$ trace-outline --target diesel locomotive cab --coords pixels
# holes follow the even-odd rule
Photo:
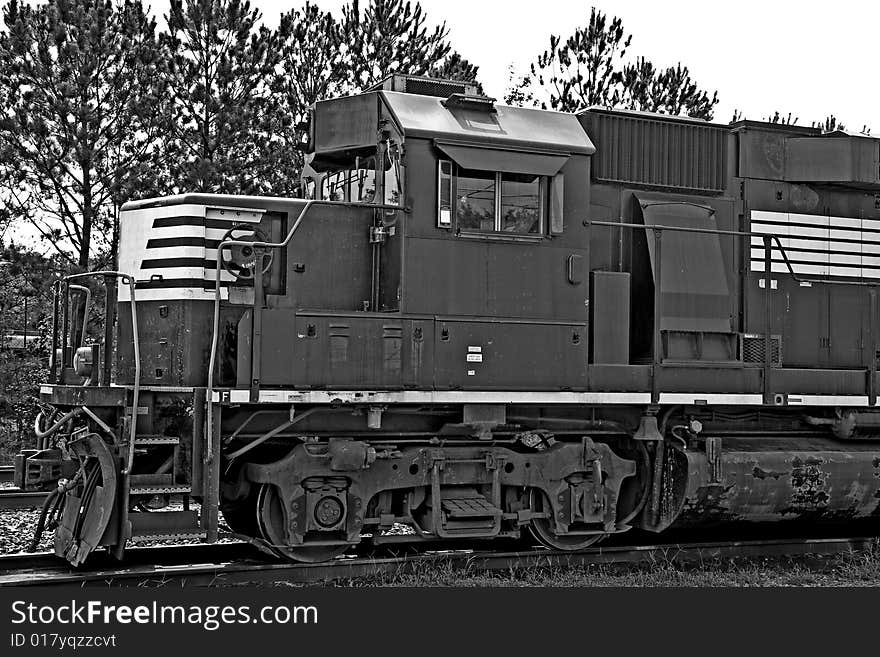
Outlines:
[[[575,115],[500,105],[468,84],[396,75],[363,94],[319,102],[313,109],[302,199],[192,194],[131,202],[122,209],[119,270],[67,278],[58,285],[52,378],[40,391],[47,408],[37,423],[38,445],[16,459],[18,486],[51,491],[38,531],[54,525],[56,552],[77,564],[100,546],[120,555],[131,542],[186,536],[215,541],[223,527],[277,557],[306,561],[326,560],[364,541],[387,543],[530,536],[553,548],[573,550],[634,528],[659,532],[673,526],[789,521],[870,522],[880,514],[877,390],[876,234],[880,235],[879,141],[745,121],[728,127],[685,118],[594,109]],[[117,322],[83,333],[84,305],[97,284],[108,284],[106,315]],[[83,344],[83,335],[105,335],[99,345]]]

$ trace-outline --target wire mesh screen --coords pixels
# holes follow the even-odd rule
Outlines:
[[[407,93],[445,98],[455,94],[463,94],[467,93],[468,87],[465,83],[455,83],[443,81],[412,78],[406,78],[405,89]]]
[[[765,340],[763,335],[751,334],[745,334],[742,339],[742,361],[748,363],[764,363],[765,350]],[[771,355],[771,363],[776,366],[781,365],[782,359],[782,351],[781,336],[777,335],[773,335],[770,339]]]

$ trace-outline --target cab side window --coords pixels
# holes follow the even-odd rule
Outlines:
[[[447,228],[455,227],[460,233],[500,233],[542,236],[546,230],[548,178],[540,175],[463,169],[446,160],[440,160],[438,168],[438,227]]]
[[[501,181],[500,216],[501,221],[500,230],[504,232],[527,234],[542,234],[544,230],[544,220],[546,200],[547,177],[527,174],[519,174],[503,173],[499,176]]]
[[[456,217],[459,229],[463,231],[494,231],[496,227],[496,173],[461,169],[455,178],[456,196]]]

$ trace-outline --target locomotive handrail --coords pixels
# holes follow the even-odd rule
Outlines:
[[[585,220],[582,224],[587,227],[592,226],[615,227],[633,229],[696,233],[748,237],[760,237],[764,239],[770,239],[774,241],[790,274],[797,283],[811,283],[833,285],[843,285],[861,287],[878,287],[879,283],[875,283],[856,281],[840,281],[821,278],[806,278],[799,276],[795,273],[778,235],[774,234],[749,231],[735,231],[715,229],[694,228],[674,226],[638,224]],[[796,239],[822,241],[834,241],[812,236],[803,236]]]
[[[122,498],[119,502],[119,536],[125,536],[124,531],[128,522],[128,510],[130,491],[131,472],[133,467],[136,437],[141,375],[141,369],[136,300],[136,280],[133,275],[113,270],[99,270],[68,275],[60,280],[58,284],[67,287],[72,280],[94,277],[104,277],[106,290],[105,295],[105,348],[104,352],[105,384],[109,386],[109,357],[111,349],[112,331],[110,316],[110,286],[106,284],[109,278],[118,279],[130,288],[130,296],[133,350],[135,362],[128,450],[124,468],[121,473],[123,479],[120,490]],[[57,334],[57,306],[53,319],[53,360],[55,354]],[[66,346],[67,316],[67,308],[69,301],[66,297],[64,303],[65,324],[63,340]],[[54,377],[54,362],[52,372]]]
[[[215,291],[211,346],[206,396],[207,400],[206,429],[206,446],[205,463],[210,464],[213,460],[214,435],[213,430],[213,400],[214,372],[216,364],[221,295],[222,251],[226,248],[234,246],[247,246],[268,249],[284,248],[288,246],[310,208],[316,205],[347,206],[377,210],[390,210],[408,212],[407,208],[403,206],[387,204],[368,204],[309,199],[306,202],[286,236],[281,242],[252,241],[228,239],[221,240],[216,250],[217,264],[215,278]]]
[[[139,401],[141,370],[136,303],[136,280],[133,275],[111,270],[101,270],[74,274],[63,277],[60,281],[69,286],[69,281],[92,277],[99,277],[121,279],[122,283],[129,286],[131,299],[132,338],[135,364],[135,368],[132,395],[132,416],[130,424],[128,454],[125,468],[122,473],[124,477],[128,476],[132,468],[136,435],[137,411]],[[108,365],[109,344],[106,340],[107,328],[110,324],[109,311],[109,299],[107,299],[105,314],[105,353],[104,366]],[[106,385],[110,385],[110,381],[105,381]],[[53,344],[53,356],[55,348]],[[63,339],[66,341],[66,334]]]

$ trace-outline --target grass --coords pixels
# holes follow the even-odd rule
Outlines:
[[[831,556],[810,556],[770,558],[717,559],[700,563],[678,563],[668,560],[639,565],[623,564],[604,564],[584,567],[552,568],[533,566],[505,571],[488,572],[452,561],[417,565],[417,569],[324,583],[328,586],[372,587],[381,586],[408,587],[696,587],[880,586],[880,540],[876,540],[867,550]],[[284,581],[275,585],[290,585]]]

